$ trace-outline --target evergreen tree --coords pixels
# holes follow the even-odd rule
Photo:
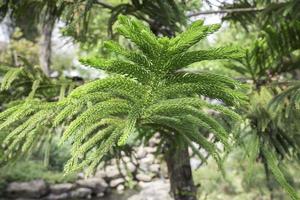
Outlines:
[[[265,21],[259,20],[264,17],[270,11],[267,9],[263,12],[256,15],[252,13],[240,13],[235,15],[246,17],[248,19],[247,23],[254,23],[248,24],[247,29],[254,29],[259,27],[258,38],[246,52],[245,58],[241,61],[229,64],[228,67],[240,73],[247,81],[252,83],[253,88],[251,90],[249,107],[247,109],[245,118],[249,120],[241,129],[241,135],[251,137],[250,142],[248,137],[245,144],[249,152],[249,156],[253,162],[259,161],[264,165],[267,181],[267,185],[271,193],[271,199],[273,199],[273,186],[270,179],[275,178],[278,182],[288,193],[292,199],[298,199],[298,195],[288,182],[283,175],[284,168],[279,168],[283,161],[289,159],[298,159],[300,144],[298,138],[299,125],[298,127],[299,114],[296,108],[297,102],[294,102],[297,98],[296,90],[286,88],[290,83],[291,74],[295,73],[299,66],[300,60],[297,52],[300,48],[300,42],[299,38],[300,32],[300,25],[297,19],[298,15],[292,15],[293,11],[296,7],[292,9],[287,9],[298,2],[292,2],[283,3],[285,9],[276,6],[268,5],[275,11]],[[274,20],[279,12],[286,11],[286,15],[284,20]],[[244,18],[232,18],[236,20]],[[296,96],[291,95],[292,93]]]
[[[221,167],[220,149],[214,144],[210,142],[201,134],[200,130],[206,129],[212,132],[225,149],[229,149],[233,138],[222,125],[214,117],[209,114],[211,110],[234,119],[239,119],[239,115],[226,106],[237,106],[246,102],[246,97],[239,92],[240,84],[233,79],[220,75],[205,72],[199,73],[189,73],[182,70],[191,64],[205,60],[240,58],[244,55],[237,49],[231,46],[194,51],[188,50],[205,37],[219,29],[220,25],[203,25],[203,21],[194,22],[186,31],[173,38],[161,37],[156,37],[146,25],[134,18],[120,16],[118,20],[119,24],[117,30],[120,34],[134,43],[138,50],[127,50],[114,41],[106,42],[105,47],[116,54],[114,58],[106,60],[98,57],[89,57],[79,60],[85,65],[106,71],[112,75],[107,78],[100,79],[87,83],[73,90],[68,97],[56,102],[45,102],[34,97],[16,104],[0,114],[0,130],[15,124],[19,125],[5,139],[4,144],[7,155],[12,156],[21,152],[26,152],[35,140],[38,129],[46,125],[57,126],[62,123],[70,122],[60,141],[72,140],[72,156],[65,166],[66,173],[86,167],[89,174],[93,172],[106,154],[125,145],[129,145],[136,139],[149,139],[155,132],[159,132],[165,152],[171,184],[171,190],[176,200],[190,199],[195,200],[196,196],[190,168],[180,164],[189,161],[187,151],[180,151],[188,145],[194,150],[197,143],[213,156]],[[208,99],[219,99],[219,104],[212,103]]]
[[[81,80],[74,79],[76,78],[71,79],[67,77],[47,77],[41,69],[37,66],[33,67],[28,61],[23,58],[19,57],[19,62],[20,66],[8,67],[4,65],[0,67],[0,76],[2,76],[0,91],[0,109],[4,110],[18,104],[37,98],[42,101],[51,102],[62,99],[81,83]],[[41,152],[44,156],[44,162],[47,167],[49,156],[49,152],[53,145],[50,145],[53,138],[57,137],[60,134],[49,124],[48,124],[38,129],[35,135],[35,142],[28,146],[32,153],[42,148],[47,150]],[[12,127],[2,129],[0,135],[2,135],[0,143],[2,144],[4,136],[15,128]],[[25,155],[21,154],[14,154],[13,161],[21,158]],[[0,166],[7,164],[6,160],[0,157]],[[16,124],[14,127],[18,126],[20,124]]]

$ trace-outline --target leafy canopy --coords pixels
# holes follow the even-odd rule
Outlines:
[[[298,110],[300,94],[298,90],[300,86],[295,82],[290,80],[292,74],[298,69],[300,61],[299,52],[300,42],[299,38],[300,30],[299,16],[292,14],[299,10],[299,1],[290,1],[286,2],[274,2],[274,4],[267,3],[266,8],[261,13],[236,13],[236,19],[244,24],[250,23],[249,28],[259,27],[258,38],[246,52],[245,58],[238,62],[231,63],[227,66],[239,73],[248,81],[253,83],[253,89],[250,95],[250,104],[245,108],[247,120],[240,127],[241,143],[243,147],[247,147],[248,151],[249,160],[253,163],[258,161],[264,163],[267,181],[270,182],[268,173],[272,174],[277,181],[286,191],[292,199],[299,199],[297,192],[295,191],[284,177],[284,167],[279,167],[287,160],[297,160],[299,156],[299,136],[298,132],[299,128],[299,114]],[[265,1],[256,0],[255,8],[261,3],[266,3]],[[249,4],[245,7],[254,7],[245,1],[240,1],[241,4]],[[278,14],[282,14],[282,18],[278,19]],[[287,90],[287,86],[295,85]]]
[[[207,140],[200,130],[206,129],[213,133],[218,140],[223,143],[225,148],[228,148],[231,138],[223,126],[208,111],[214,111],[224,114],[233,119],[238,119],[239,115],[223,105],[236,106],[246,101],[245,96],[238,91],[240,84],[236,81],[227,77],[210,73],[185,73],[183,69],[196,62],[219,59],[239,58],[244,55],[238,49],[229,46],[205,50],[191,51],[190,48],[208,35],[218,30],[220,25],[203,25],[203,21],[196,21],[184,32],[172,38],[163,37],[159,38],[154,35],[147,26],[137,19],[119,15],[117,31],[136,45],[136,50],[129,50],[112,41],[106,42],[105,47],[116,55],[108,60],[95,57],[87,57],[80,60],[84,65],[103,70],[110,74],[108,78],[96,80],[85,84],[72,91],[69,96],[57,102],[45,102],[33,97],[4,111],[0,115],[0,129],[15,125],[18,125],[5,139],[4,144],[7,154],[12,156],[17,153],[26,152],[34,141],[36,137],[37,130],[49,123],[54,127],[63,123],[70,122],[61,138],[61,142],[72,140],[72,156],[65,167],[66,173],[89,166],[88,172],[92,172],[102,159],[104,155],[114,148],[128,144],[129,138],[137,135],[142,138],[149,138],[148,132],[138,131],[147,129],[160,132],[163,140],[184,142],[193,146],[195,142],[205,149],[220,163],[219,149],[212,143]],[[207,101],[208,98],[220,100],[218,104]]]

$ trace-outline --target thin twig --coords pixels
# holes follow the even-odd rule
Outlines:
[[[264,10],[266,8],[237,8],[235,9],[231,9],[215,10],[202,11],[198,12],[189,14],[188,17],[192,17],[202,15],[217,14],[228,13],[226,14],[231,13],[248,12],[260,12]]]

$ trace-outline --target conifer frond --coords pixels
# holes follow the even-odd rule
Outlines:
[[[72,152],[77,150],[81,145],[83,141],[87,139],[93,132],[98,131],[106,125],[107,126],[118,126],[116,125],[125,123],[121,119],[117,118],[109,117],[111,118],[106,118],[96,123],[87,123],[83,126],[81,130],[74,133],[73,136],[73,141],[74,141],[72,149],[73,149]]]
[[[272,150],[267,147],[264,147],[262,152],[267,162],[268,166],[275,178],[282,187],[283,187],[293,200],[298,200],[299,198],[298,194],[297,193],[294,189],[287,181],[284,176],[282,172],[279,168],[278,165],[278,161],[275,154],[272,151]]]
[[[135,113],[129,114],[124,130],[124,131],[121,136],[118,142],[118,145],[121,146],[125,144],[130,135],[131,134],[135,131],[135,127],[137,122],[138,117],[136,113],[138,112],[133,112]]]
[[[70,97],[77,98],[75,97],[80,97],[86,94],[99,91],[110,91],[113,89],[121,89],[130,93],[138,96],[139,94],[146,90],[135,80],[121,76],[117,75],[115,76],[109,77],[105,79],[102,79],[96,80],[81,86],[75,89],[71,92]]]
[[[6,120],[2,123],[0,125],[0,130],[10,125],[15,122],[24,118],[33,113],[34,113],[35,109],[33,109],[31,104],[29,103],[25,103],[22,106],[18,106],[18,110],[17,108],[10,116],[7,116]]]
[[[195,155],[197,155],[202,162],[207,164],[207,158],[205,158],[205,157],[199,150],[198,148],[197,150],[197,146],[196,148],[194,144],[187,136],[183,135],[183,139],[188,143],[189,147],[191,147],[192,150]]]
[[[132,17],[127,17],[120,15],[118,19],[120,25],[118,26],[117,31],[125,37],[129,39],[138,46],[141,51],[146,55],[154,59],[158,52],[154,50],[162,48],[161,47],[161,46],[157,40],[155,35],[150,31],[149,27],[145,25],[140,21],[139,21]]]
[[[29,117],[26,121],[16,128],[11,132],[8,135],[3,142],[4,145],[7,145],[10,141],[10,140],[15,138],[18,134],[22,133],[21,132],[26,134],[27,131],[30,131],[36,127],[36,123],[37,124],[42,121],[45,120],[48,114],[47,110],[42,110]]]
[[[91,137],[79,147],[79,148],[72,152],[72,157],[73,157],[85,154],[88,150],[94,147],[97,143],[101,143],[101,140],[105,138],[108,135],[112,133],[115,128],[113,126],[109,126],[109,127],[103,129],[99,131],[92,137]]]
[[[192,108],[192,109],[195,113],[195,117],[196,117],[202,122],[199,122],[199,125],[202,125],[210,131],[212,131],[216,137],[218,139],[222,142],[227,149],[229,149],[229,145],[230,147],[228,140],[231,138],[229,133],[220,125],[218,121],[206,114],[204,114],[204,113]]]
[[[285,115],[285,107],[281,105],[280,108],[274,109],[268,105],[274,96],[274,92],[266,87],[262,87],[259,92],[253,94],[248,108],[247,107],[248,113],[247,118],[250,120],[246,122],[246,126],[241,133],[245,142],[243,143],[247,148],[247,152],[249,159],[249,170],[247,174],[247,180],[250,181],[253,164],[259,160],[263,162],[266,170],[270,172],[279,183],[289,194],[293,198],[295,198],[292,187],[290,186],[278,166],[283,159],[297,157],[299,150],[297,139],[299,127],[297,122],[300,117],[295,115],[295,118],[290,118]]]
[[[165,86],[165,87],[161,89],[160,93],[168,97],[184,95],[188,95],[189,96],[195,94],[208,97],[212,99],[217,99],[222,101],[229,105],[238,105],[239,103],[243,103],[246,99],[246,97],[239,92],[231,89],[227,87],[223,87],[220,85],[205,84],[195,83],[176,83],[174,84]]]
[[[38,127],[34,129],[28,134],[27,133],[26,139],[22,146],[21,152],[23,153],[27,153],[32,147],[34,143],[39,137],[39,135],[38,135],[40,132],[40,128],[38,125]]]
[[[240,119],[239,115],[225,106],[214,104],[208,103],[207,101],[203,100],[198,97],[187,97],[185,98],[179,98],[164,100],[152,105],[148,108],[145,110],[144,115],[146,116],[150,116],[154,114],[161,113],[166,114],[168,110],[170,111],[174,109],[176,110],[172,111],[172,112],[176,113],[177,111],[176,109],[185,109],[185,106],[189,106],[194,107],[205,112],[205,109],[211,109],[219,112],[228,116],[233,119],[238,120]],[[179,114],[183,114],[185,113],[178,112]]]
[[[241,83],[235,80],[228,77],[212,73],[206,72],[203,72],[199,73],[176,73],[176,75],[174,76],[169,77],[169,80],[170,84],[179,83],[191,83],[212,84],[210,85],[215,84],[220,85],[234,89],[236,88],[240,88],[241,87]]]
[[[17,104],[19,105],[16,105],[7,109],[4,111],[0,113],[0,122],[3,120],[5,120],[12,114],[23,106],[22,104]]]
[[[299,104],[300,96],[300,86],[299,82],[294,82],[291,87],[282,92],[276,96],[272,99],[269,105],[270,107],[270,109],[279,110],[282,105],[283,105],[285,101],[289,101],[288,106],[294,109],[295,107],[297,111],[300,108]]]
[[[186,31],[171,39],[170,44],[170,50],[172,54],[176,54],[181,53],[186,51],[208,35],[215,32],[220,28],[220,24],[207,25],[203,25],[203,21],[199,20],[199,21],[194,22]]]
[[[58,125],[65,120],[66,120],[67,117],[72,117],[76,114],[81,110],[83,106],[81,105],[75,104],[71,104],[66,106],[57,114],[58,115],[54,118],[53,123],[56,127]]]
[[[222,172],[223,174],[224,172],[223,167],[223,163],[220,155],[218,151],[220,150],[212,143],[207,140],[203,135],[199,134],[194,134],[191,132],[192,133],[188,133],[187,135],[190,139],[198,144],[208,152],[214,159],[217,163],[219,167]]]
[[[199,130],[203,130],[203,128],[208,130],[212,130],[210,126],[200,119],[194,116],[188,115],[190,116],[178,116],[177,121],[168,124],[174,127],[174,123],[175,124],[179,125],[177,127],[178,133],[182,134],[184,138],[185,137],[199,145],[207,151],[214,158],[221,170],[223,170],[222,161],[221,157],[219,154],[219,148],[217,148],[213,142],[209,141],[205,137]],[[230,148],[224,144],[226,149]],[[162,119],[165,117],[159,117]]]
[[[42,71],[39,67],[33,66],[24,58],[20,57],[20,61],[19,65],[23,67],[10,67],[3,72],[5,73],[3,78],[1,81],[0,95],[6,94],[6,97],[3,102],[1,102],[4,107],[9,107],[10,102],[17,101],[20,99],[26,98],[31,99],[38,98],[41,100],[46,100],[53,99],[66,92],[66,88],[70,87],[68,93],[72,90],[70,89],[78,84],[76,80],[66,79],[68,78],[47,77]]]
[[[116,54],[124,57],[130,61],[143,67],[146,69],[149,69],[151,65],[151,63],[147,58],[147,57],[139,52],[135,51],[128,51],[115,41],[108,41],[104,43],[104,47],[105,47],[111,52],[117,53]]]
[[[259,154],[260,149],[259,138],[254,134],[255,135],[251,135],[250,141],[246,141],[248,142],[248,145],[245,147],[249,147],[247,149],[247,155],[249,162],[248,168],[246,174],[247,172],[246,178],[247,182],[251,182],[251,181],[253,177],[254,169],[254,163],[255,163],[257,158]]]
[[[149,27],[136,19],[131,17],[120,16],[118,22],[118,29],[119,33],[133,42],[138,49],[133,51],[126,49],[114,42],[107,42],[105,47],[116,54],[112,60],[105,60],[94,57],[88,57],[80,60],[83,64],[104,70],[112,75],[108,77],[92,81],[74,89],[69,95],[56,102],[44,102],[33,99],[27,99],[24,104],[9,109],[0,114],[0,128],[4,128],[18,121],[21,125],[6,139],[14,148],[20,144],[24,144],[22,149],[28,149],[33,140],[37,135],[37,130],[46,123],[57,127],[61,123],[68,125],[61,138],[61,143],[69,139],[72,144],[72,156],[65,166],[65,171],[68,172],[87,167],[89,172],[93,172],[101,160],[110,150],[114,150],[125,144],[132,133],[136,133],[139,139],[147,138],[152,135],[139,131],[150,127],[152,132],[163,131],[162,137],[166,139],[172,137],[181,145],[195,143],[199,145],[214,157],[221,168],[222,162],[217,146],[205,138],[201,131],[205,129],[215,135],[216,139],[223,143],[225,147],[229,149],[232,137],[215,117],[210,115],[210,111],[215,111],[220,115],[224,115],[234,119],[240,119],[237,113],[225,106],[238,105],[244,102],[246,98],[239,90],[241,86],[238,82],[230,78],[219,75],[207,73],[192,74],[188,73],[182,74],[176,70],[198,61],[229,58],[238,58],[242,55],[234,48],[228,47],[188,52],[189,48],[209,34],[215,32],[220,25],[205,25],[200,21],[194,22],[187,31],[173,38],[158,38],[150,31]],[[221,100],[222,105],[213,104],[209,101],[205,101],[203,97]],[[30,140],[20,141],[26,137]]]
[[[5,90],[9,89],[14,80],[18,77],[19,74],[23,72],[23,68],[12,68],[14,69],[10,69],[5,75],[2,80],[0,90]]]
[[[40,80],[35,80],[32,85],[31,91],[28,96],[28,98],[33,98],[36,92],[40,85]]]
[[[84,58],[80,59],[80,62],[85,65],[93,67],[97,69],[101,69],[104,70],[109,73],[113,73],[122,74],[131,78],[137,79],[138,80],[142,82],[147,82],[150,78],[149,72],[141,66],[126,61],[118,60],[102,60],[98,58],[92,57],[90,58]]]
[[[94,172],[94,171],[101,161],[104,155],[116,145],[115,143],[119,138],[121,134],[121,132],[120,132],[122,128],[119,128],[119,130],[117,129],[113,132],[112,133],[102,145],[98,148],[95,154],[91,156],[92,160],[90,161],[92,161],[89,165],[87,173],[90,174]]]
[[[193,63],[202,61],[207,60],[228,59],[236,59],[244,57],[244,53],[239,49],[236,47],[230,46],[226,46],[228,47],[223,47],[206,50],[202,50],[185,52],[181,54],[174,56],[173,62],[169,65],[170,70],[174,70],[174,71],[188,66]]]
[[[65,131],[62,137],[61,142],[63,142],[67,139],[68,139],[70,135],[83,125],[86,123],[91,122],[95,122],[100,119],[109,115],[116,114],[124,113],[128,112],[129,107],[127,103],[125,101],[119,100],[113,100],[109,101],[101,102],[93,106],[85,111],[80,115],[73,121],[72,121],[68,127]]]

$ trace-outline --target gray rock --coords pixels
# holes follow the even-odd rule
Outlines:
[[[154,161],[155,164],[161,164],[162,163],[162,159],[156,158]]]
[[[121,173],[126,176],[128,173],[132,173],[136,171],[137,168],[136,167],[134,164],[129,162],[130,163],[123,163],[120,168],[121,168]]]
[[[105,169],[106,177],[110,179],[117,178],[121,176],[121,175],[116,165],[111,165],[113,166],[107,166]]]
[[[151,181],[153,176],[146,174],[140,174],[142,173],[136,175],[137,180],[145,182],[150,182]]]
[[[88,188],[79,188],[75,190],[70,193],[71,198],[86,198],[90,199],[92,194],[92,190]]]
[[[127,168],[131,173],[135,171],[136,171],[136,166],[132,163],[127,163]]]
[[[122,178],[117,178],[119,179],[115,179],[111,180],[109,185],[111,185],[109,186],[113,188],[116,187],[121,184],[125,182],[126,181]]]
[[[128,198],[128,200],[172,200],[172,199],[169,194],[169,183],[162,180],[158,180],[148,183],[146,183],[139,193]]]
[[[110,165],[114,166],[117,165],[118,162],[117,159],[114,158],[110,160]]]
[[[140,181],[139,180],[138,185],[140,188],[143,188],[148,185],[146,182]]]
[[[151,147],[155,147],[158,143],[159,145],[160,139],[159,133],[157,133],[153,136],[155,137],[152,137],[149,141],[149,146]]]
[[[107,174],[106,173],[103,169],[101,169],[97,171],[95,175],[95,177],[101,178],[105,178]]]
[[[153,163],[155,158],[153,154],[147,154],[147,156],[146,157],[141,159],[140,162],[140,163],[151,164]]]
[[[167,166],[165,162],[162,162],[160,166],[161,168],[160,167],[160,172],[163,177],[168,178],[169,175],[168,172]]]
[[[77,174],[77,178],[80,179],[84,179],[85,177],[84,173],[82,172],[81,172]]]
[[[123,161],[127,163],[131,161],[131,159],[127,156],[125,156],[121,159],[123,159]]]
[[[98,193],[97,192],[96,197],[104,197],[105,194],[102,192]]]
[[[90,178],[76,181],[76,182],[79,186],[84,188],[88,188],[92,190],[96,193],[98,193],[105,192],[108,186],[108,185],[104,179],[97,177],[92,177],[94,178]]]
[[[45,198],[48,200],[59,200],[68,199],[69,197],[68,193],[63,193],[59,194],[50,194]]]
[[[149,164],[144,162],[140,162],[139,165],[139,169],[143,171],[149,171]]]
[[[149,166],[149,170],[154,173],[158,174],[160,170],[160,165],[158,164],[153,164]]]
[[[154,147],[145,147],[145,151],[148,153],[155,153],[156,152],[156,148]]]
[[[125,186],[123,185],[118,185],[116,189],[119,194],[120,192],[120,194],[124,192],[125,188]]]
[[[70,191],[70,190],[74,188],[74,185],[70,183],[60,183],[62,184],[58,184],[50,185],[50,192],[54,194],[59,194]]]
[[[13,198],[13,200],[36,200],[36,198],[26,198],[21,197],[17,198]],[[0,198],[0,200],[9,200],[5,198],[5,199]]]
[[[137,152],[136,155],[137,158],[139,159],[143,158],[147,155],[147,151],[143,148],[145,147],[140,147]]]
[[[35,181],[25,182],[13,182],[9,184],[8,185],[5,192],[6,192],[6,195],[10,197],[19,197],[21,196],[25,198],[39,198],[45,195],[48,191],[48,186],[45,181],[41,180],[33,180]]]

